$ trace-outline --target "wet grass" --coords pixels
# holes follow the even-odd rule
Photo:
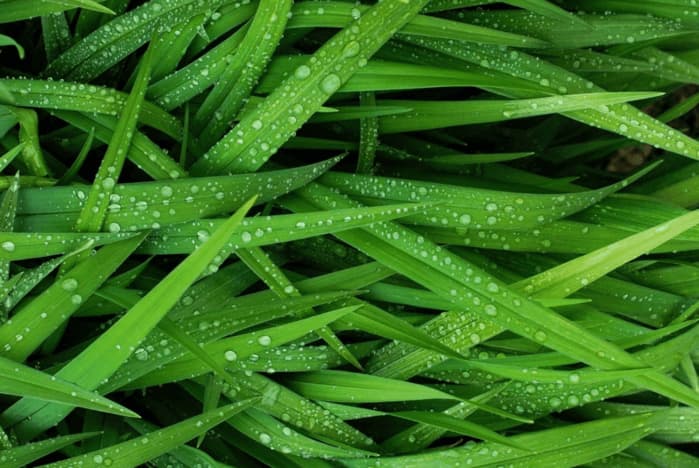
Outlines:
[[[345,466],[690,467],[699,465],[698,295],[699,261],[699,145],[692,119],[699,97],[689,92],[699,81],[699,7],[689,1],[465,0],[302,1],[280,0],[87,0],[53,1],[0,0],[0,467],[46,466],[319,467]]]

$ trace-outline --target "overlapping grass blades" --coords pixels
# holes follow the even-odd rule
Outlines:
[[[0,427],[0,466],[485,466],[696,466],[699,343],[698,228],[696,85],[699,81],[699,8],[690,1],[469,0],[293,1],[251,0],[63,0],[35,2],[0,0]]]

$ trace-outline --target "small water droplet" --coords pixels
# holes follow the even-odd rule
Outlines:
[[[306,65],[302,65],[298,67],[297,67],[295,71],[294,72],[294,76],[298,79],[302,80],[308,78],[306,77],[310,76],[311,72],[310,68]]]
[[[271,343],[271,339],[269,336],[265,335],[258,337],[258,343],[263,346],[269,346]]]

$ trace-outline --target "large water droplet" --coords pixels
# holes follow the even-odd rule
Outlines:
[[[330,74],[323,79],[321,83],[321,87],[322,91],[328,94],[332,94],[340,88],[341,84],[341,80],[339,76],[335,74]]]

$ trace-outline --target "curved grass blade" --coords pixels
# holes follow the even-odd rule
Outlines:
[[[23,59],[25,54],[24,48],[12,38],[3,34],[0,34],[0,47],[11,46],[15,48],[18,55],[20,59]]]
[[[2,10],[0,13],[0,23],[4,23],[18,21],[77,8],[82,8],[106,14],[113,14],[114,12],[95,1],[91,0],[45,0],[38,4],[29,4],[25,1],[21,0],[2,0]]]
[[[23,145],[20,159],[31,175],[40,176],[48,176],[49,172],[41,147],[38,134],[38,117],[35,111],[14,107],[0,105],[13,114],[19,124],[19,142]]]

